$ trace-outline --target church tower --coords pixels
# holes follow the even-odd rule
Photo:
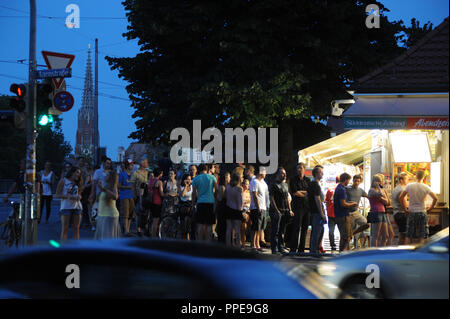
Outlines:
[[[89,46],[83,94],[82,99],[82,105],[78,112],[78,125],[76,138],[75,155],[84,157],[91,163],[96,162],[96,156],[99,145],[98,118],[97,106],[95,98],[91,62],[91,51]]]

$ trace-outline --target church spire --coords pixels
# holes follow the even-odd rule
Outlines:
[[[93,109],[94,107],[93,81],[92,71],[91,60],[91,53],[90,46],[89,44],[88,56],[86,68],[85,77],[84,87],[82,101],[82,108]]]
[[[96,160],[96,155],[98,147],[98,124],[96,120],[95,103],[91,57],[90,44],[88,50],[88,55],[85,74],[84,86],[82,98],[82,105],[78,112],[78,119],[77,138],[75,150],[76,156],[83,156],[90,160],[91,162]]]

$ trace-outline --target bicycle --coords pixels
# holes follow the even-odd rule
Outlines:
[[[179,214],[178,199],[176,198],[165,198],[163,203],[162,212],[162,217],[161,215],[162,220],[160,226],[160,238],[172,238],[181,239],[183,236],[183,231],[181,223]]]
[[[3,227],[3,231],[1,233],[1,240],[5,240],[6,246],[9,247],[13,246],[15,244],[16,247],[18,247],[20,242],[22,226],[22,221],[19,217],[20,213],[20,203],[16,202],[11,202],[12,206],[12,209],[6,221],[0,224],[0,228]]]

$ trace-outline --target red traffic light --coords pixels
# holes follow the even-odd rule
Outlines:
[[[26,95],[26,86],[23,84],[15,84],[15,83],[10,86],[10,91],[15,94],[16,94],[16,96],[11,98],[10,102],[10,106],[14,108],[16,110],[20,112],[24,111],[26,107],[26,101],[25,103],[24,98]]]
[[[12,84],[10,87],[10,91],[15,94],[19,97],[23,98],[26,94],[26,86],[22,84]]]

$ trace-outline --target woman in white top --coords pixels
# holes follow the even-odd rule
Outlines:
[[[121,231],[119,221],[119,212],[116,206],[116,201],[119,197],[118,190],[118,175],[113,169],[107,173],[105,181],[107,185],[103,185],[102,181],[99,181],[99,185],[101,192],[99,196],[98,217],[96,231],[93,239],[108,239],[121,237]]]
[[[53,171],[51,169],[51,163],[47,161],[45,164],[44,169],[40,173],[40,182],[42,185],[41,203],[40,208],[40,213],[39,224],[42,217],[44,203],[46,207],[46,218],[45,223],[48,224],[49,219],[51,212],[52,193],[53,184],[55,180],[55,176]]]
[[[60,213],[62,224],[61,241],[67,241],[69,225],[71,217],[73,217],[73,239],[79,240],[79,230],[82,210],[81,197],[83,183],[80,169],[76,167],[72,167],[60,181],[57,187],[56,197],[61,199],[61,208]]]
[[[178,203],[178,195],[179,197],[178,187],[176,179],[176,174],[174,170],[170,170],[169,173],[169,178],[168,180],[164,182],[164,201],[163,199],[164,204],[163,215],[162,217],[167,215],[168,214],[172,214],[175,212],[175,208]]]
[[[182,178],[179,190],[181,191],[179,196],[180,200],[179,207],[179,213],[182,224],[183,234],[184,239],[190,240],[190,234],[192,230],[192,186],[191,184],[192,180],[190,174],[185,174]]]

